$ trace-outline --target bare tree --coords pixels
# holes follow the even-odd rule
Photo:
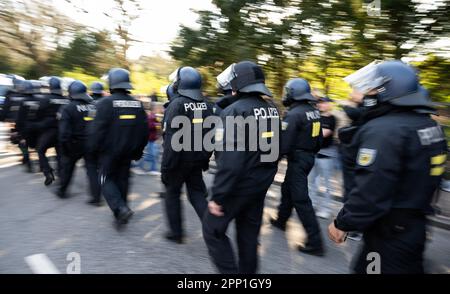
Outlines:
[[[66,17],[52,7],[51,1],[47,0],[41,0],[37,1],[27,0],[14,1],[8,0],[0,0],[0,45],[10,51],[14,52],[18,60],[23,61],[23,58],[30,59],[35,65],[34,72],[36,76],[47,74],[49,53],[56,47],[62,37],[72,33],[76,30],[76,25]]]

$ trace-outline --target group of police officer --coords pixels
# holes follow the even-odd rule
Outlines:
[[[320,149],[323,138],[319,112],[307,80],[297,78],[288,81],[284,90],[283,103],[288,109],[282,121],[272,100],[272,94],[265,85],[264,72],[256,63],[245,61],[230,66],[216,79],[224,95],[211,110],[201,95],[201,76],[195,69],[188,67],[179,68],[174,76],[175,81],[168,89],[169,100],[164,120],[164,151],[161,170],[163,182],[167,187],[166,210],[170,231],[167,238],[178,243],[183,243],[180,201],[181,185],[186,182],[188,197],[202,222],[204,239],[212,259],[220,273],[256,273],[258,237],[262,221],[265,197],[277,171],[278,160],[285,156],[288,162],[277,218],[270,219],[272,226],[284,230],[294,207],[307,233],[307,242],[299,247],[300,252],[323,257],[325,250],[323,238],[308,192],[307,178],[314,164],[316,154]],[[345,79],[353,88],[352,97],[359,97],[360,105],[353,111],[359,114],[351,126],[341,129],[339,134],[345,170],[345,204],[328,229],[328,237],[336,243],[345,242],[348,232],[363,232],[364,244],[354,263],[353,272],[366,274],[372,252],[381,257],[381,273],[423,273],[423,256],[426,237],[426,216],[432,213],[431,202],[445,169],[447,157],[447,144],[442,128],[430,117],[436,113],[428,93],[420,84],[416,71],[410,66],[400,61],[373,62]],[[207,203],[207,193],[201,172],[207,169],[210,153],[206,150],[174,150],[173,137],[181,128],[178,123],[172,123],[177,116],[185,116],[192,122],[190,134],[196,134],[195,124],[203,122],[209,115],[219,115],[224,122],[229,118],[258,119],[260,113],[272,113],[265,117],[267,128],[241,128],[223,123],[223,129],[216,130],[215,143],[234,148],[215,151],[217,170]],[[262,161],[264,151],[251,149],[248,144],[242,149],[237,148],[241,141],[248,142],[251,136],[248,132],[253,132],[265,139],[279,144],[281,152],[276,161]],[[236,222],[238,261],[226,232],[232,219]],[[236,136],[236,129],[245,129],[243,137]],[[207,136],[208,128],[202,128],[203,135]],[[189,107],[193,102],[197,107]]]
[[[86,85],[80,81],[72,81],[68,87],[68,97],[63,96],[60,77],[51,77],[48,81],[48,94],[42,92],[41,83],[14,78],[14,88],[7,95],[1,113],[2,121],[14,123],[11,137],[13,142],[19,144],[23,154],[23,163],[31,173],[32,167],[29,156],[29,148],[35,149],[39,157],[40,170],[45,176],[45,185],[49,186],[56,180],[55,172],[50,165],[46,154],[48,149],[54,147],[56,151],[57,165],[56,173],[59,178],[55,192],[58,197],[65,198],[69,196],[67,192],[77,161],[82,158],[88,175],[91,199],[87,203],[98,206],[102,204],[101,195],[102,193],[113,213],[119,226],[127,223],[133,213],[127,204],[129,170],[131,161],[139,159],[147,142],[148,134],[147,117],[142,103],[129,95],[132,88],[128,71],[116,67],[109,72],[108,79],[111,96],[103,97],[104,90],[101,82],[96,82],[91,85],[91,97],[88,93]]]
[[[181,245],[185,239],[182,222],[181,189],[186,184],[188,198],[201,221],[204,239],[212,259],[220,273],[256,273],[258,241],[266,194],[277,172],[279,159],[286,156],[288,163],[277,217],[270,220],[273,226],[283,231],[294,207],[307,233],[307,242],[299,247],[299,251],[318,256],[325,255],[324,240],[308,192],[307,179],[323,140],[320,116],[308,82],[296,77],[286,83],[282,102],[288,111],[282,120],[266,85],[263,69],[253,62],[243,61],[230,66],[216,79],[223,95],[213,107],[202,95],[202,77],[193,67],[182,67],[176,70],[167,89],[168,102],[165,106],[161,179],[166,189],[164,198],[169,230],[165,237]],[[351,126],[339,131],[343,154],[346,193],[344,206],[328,229],[329,238],[337,243],[345,242],[347,232],[364,232],[364,244],[353,269],[357,273],[366,273],[368,254],[374,252],[381,255],[381,273],[422,273],[427,214],[431,213],[431,199],[443,174],[447,155],[446,142],[441,128],[431,117],[435,112],[427,92],[420,84],[414,69],[398,60],[370,64],[346,79],[354,89],[353,95],[360,96],[359,116]],[[25,81],[18,82],[17,93],[9,95],[7,102],[16,107],[5,108],[10,121],[15,121],[21,149],[36,148],[46,185],[50,185],[56,178],[44,154],[51,147],[57,147],[59,183],[57,195],[64,198],[77,160],[84,157],[93,204],[101,204],[101,193],[113,212],[118,225],[126,224],[133,214],[127,202],[129,172],[131,161],[140,159],[148,138],[147,117],[141,102],[130,96],[131,85],[129,73],[122,69],[112,69],[107,77],[111,96],[102,97],[101,84],[92,85],[97,101],[87,94],[87,87],[80,81],[72,82],[68,88],[69,99],[62,96],[60,80],[54,77],[49,80],[50,95],[36,95],[32,83]],[[204,139],[214,132],[214,145],[223,147],[216,150],[195,146],[193,139],[181,144],[187,148],[178,149],[173,143],[180,138],[179,132]],[[261,160],[272,151],[262,148],[251,149],[248,141],[255,136],[280,151],[274,160]],[[217,166],[214,182],[209,192],[203,179],[213,152]],[[226,234],[229,224],[235,220],[238,261]],[[256,128],[242,127],[225,123],[230,118],[254,121]],[[223,122],[219,128],[203,124],[211,116],[219,117]],[[180,116],[190,122],[187,129],[178,122]],[[24,163],[29,161],[25,152]]]

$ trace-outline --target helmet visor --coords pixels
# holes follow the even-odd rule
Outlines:
[[[351,87],[364,94],[366,94],[375,89],[381,86],[386,83],[390,79],[388,77],[380,76],[378,72],[377,68],[380,63],[379,61],[373,61],[373,62],[364,67],[360,69],[354,73],[344,78],[345,81],[351,85]]]
[[[236,76],[234,69],[235,64],[232,64],[220,74],[216,77],[218,85],[221,89],[227,90],[231,89],[231,82]]]

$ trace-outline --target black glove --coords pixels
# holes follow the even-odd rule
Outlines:
[[[357,131],[358,131],[359,127],[353,126],[349,127],[347,127],[339,129],[338,132],[338,136],[340,141],[344,144],[350,144],[353,138]]]

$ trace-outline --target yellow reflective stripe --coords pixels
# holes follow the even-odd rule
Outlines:
[[[314,122],[313,124],[312,137],[314,138],[319,136],[320,135],[321,127],[321,123],[319,122]]]
[[[434,167],[436,168],[432,168],[431,171],[430,175],[433,176],[441,176],[445,171],[445,167]]]
[[[195,124],[203,123],[203,119],[201,118],[196,118],[195,120],[194,118],[192,122]]]
[[[95,118],[89,117],[84,117],[84,121],[93,121],[94,119]]]
[[[266,132],[262,133],[262,138],[270,138],[274,137],[274,132]]]
[[[122,120],[128,120],[135,119],[136,117],[136,115],[120,115],[119,119],[120,118]]]
[[[447,157],[445,154],[443,155],[436,156],[431,158],[431,164],[434,165],[440,165],[446,162]]]

